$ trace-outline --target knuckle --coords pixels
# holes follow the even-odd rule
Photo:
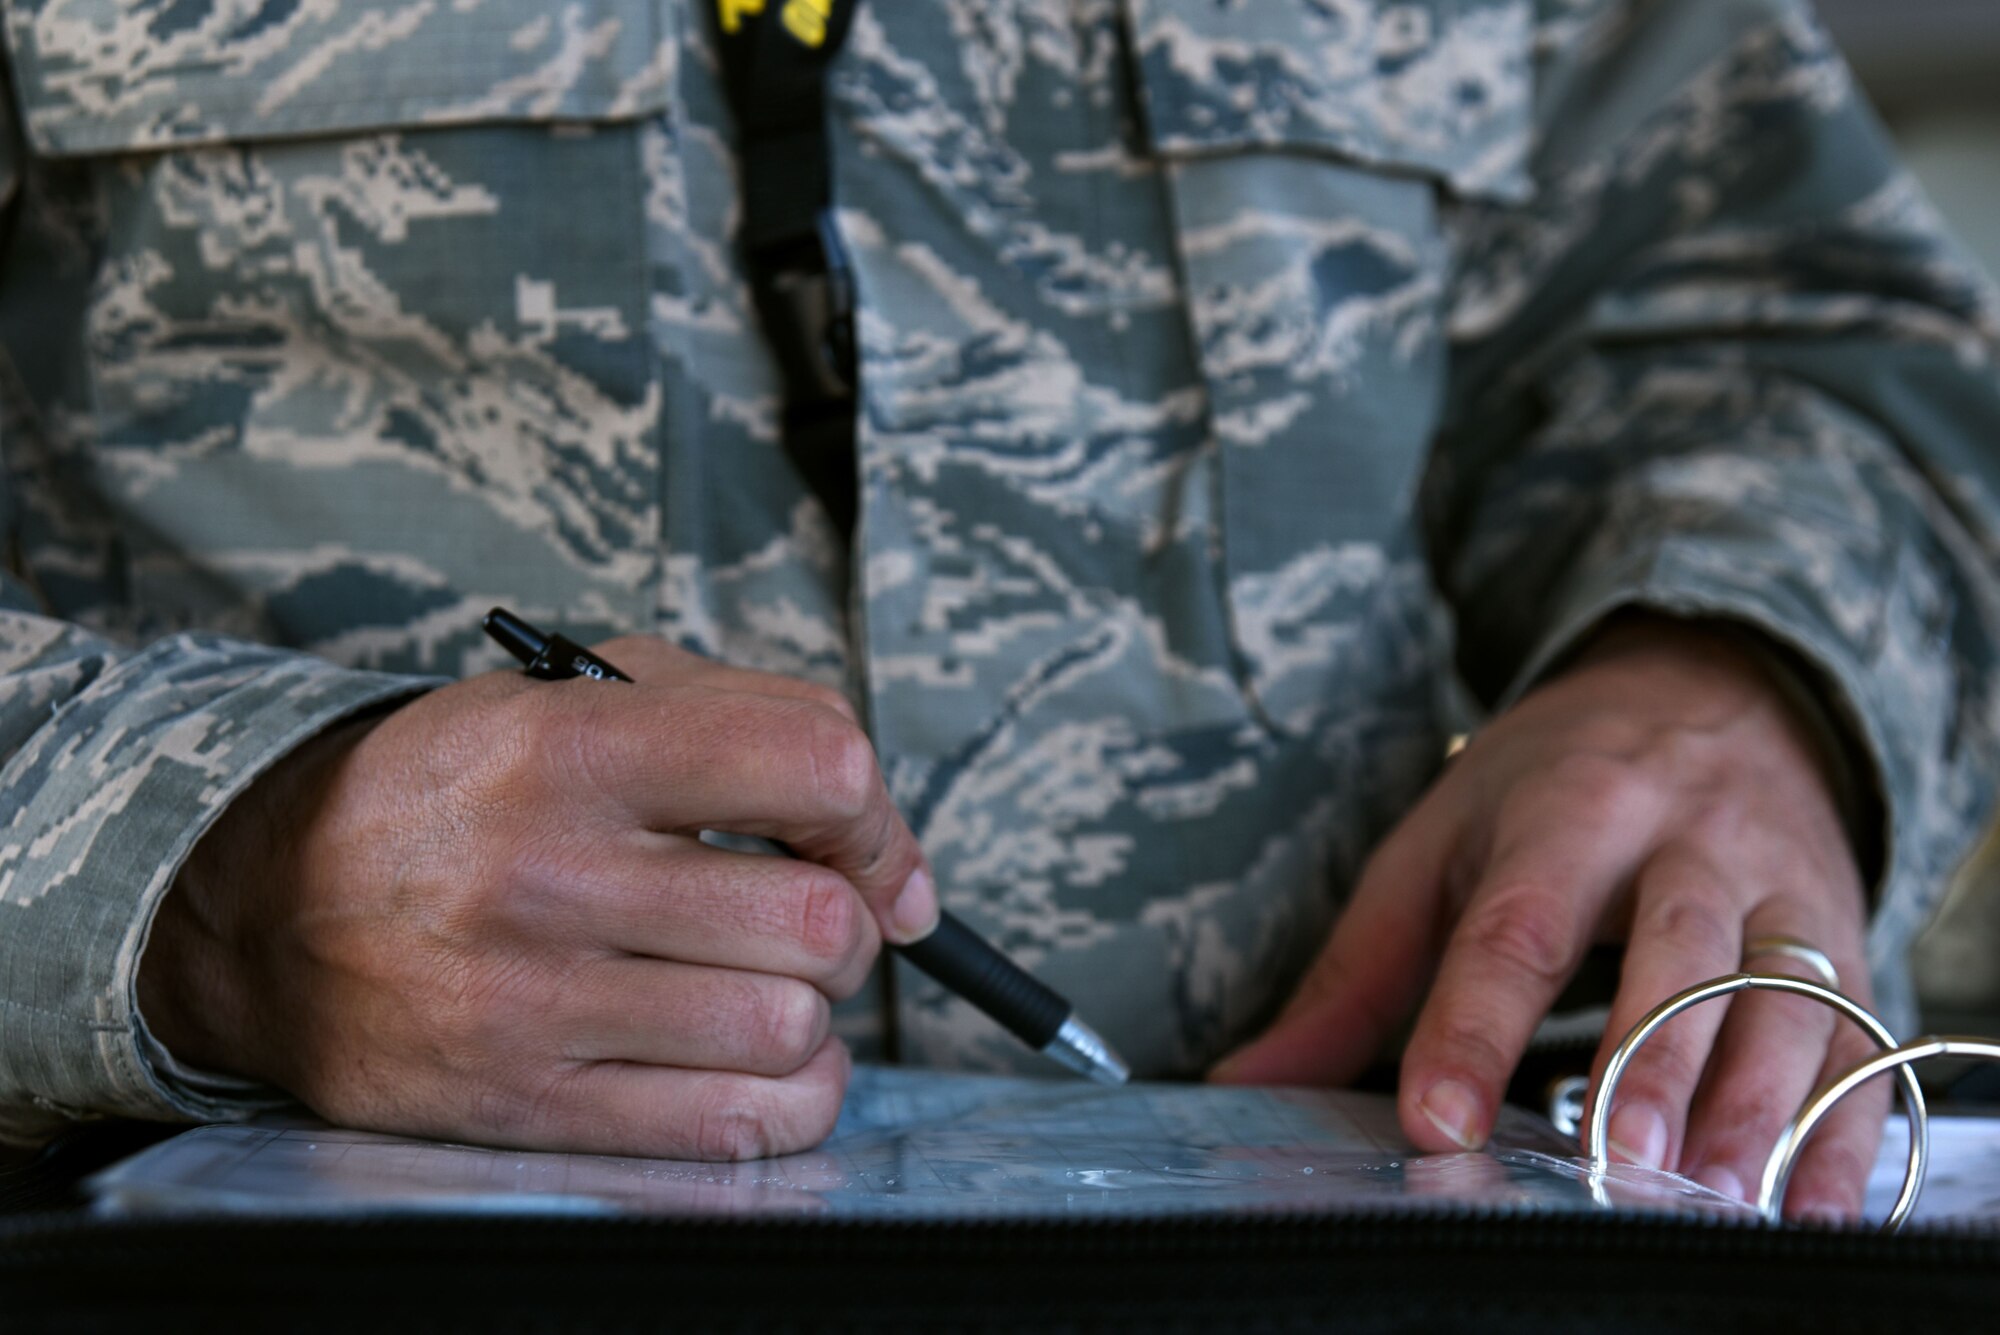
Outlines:
[[[559,683],[530,695],[520,703],[515,722],[519,759],[513,781],[542,794],[565,795],[578,791],[603,791],[617,787],[615,776],[608,774],[602,746],[603,736],[620,725],[613,712],[621,702],[604,699],[606,694],[589,683],[580,683],[589,690],[568,689],[579,683]]]
[[[1623,758],[1589,753],[1569,753],[1552,763],[1549,781],[1562,791],[1580,828],[1617,829],[1643,818],[1656,801],[1654,781],[1643,767]]]
[[[789,1073],[804,1064],[818,1048],[830,1018],[826,999],[808,984],[785,981],[764,988],[751,1037],[758,1052],[779,1070]]]
[[[1754,844],[1762,815],[1732,794],[1718,797],[1709,792],[1691,796],[1684,808],[1683,828],[1693,846],[1711,850],[1739,848]]]
[[[1551,987],[1564,981],[1573,964],[1577,934],[1564,904],[1536,887],[1498,889],[1468,911],[1462,930],[1472,948],[1514,970]]]
[[[559,721],[544,692],[518,691],[503,695],[483,694],[470,699],[462,720],[457,726],[432,730],[439,742],[432,750],[422,780],[440,792],[451,806],[475,813],[518,805],[523,798],[533,799],[543,782],[548,762],[543,760]]]
[[[850,820],[865,814],[874,798],[877,781],[876,756],[866,736],[851,722],[827,710],[813,708],[799,722],[800,734],[798,743],[816,804],[836,818]]]
[[[797,900],[796,938],[809,957],[827,966],[831,973],[844,972],[862,950],[864,938],[862,905],[846,879],[828,870],[802,863],[800,875],[801,884]]]
[[[1647,915],[1642,929],[1645,936],[1670,946],[1679,953],[1696,960],[1728,965],[1736,955],[1736,933],[1728,918],[1718,905],[1698,897],[1676,896],[1657,905]]]
[[[545,689],[532,692],[519,692],[495,704],[504,717],[492,721],[492,725],[504,725],[520,740],[522,753],[532,758],[546,755],[551,748],[575,745],[578,731],[571,693]]]
[[[747,1069],[760,1073],[790,1073],[810,1058],[831,1018],[826,1001],[810,984],[790,979],[739,974],[717,983],[712,1005],[718,1033],[733,1036],[729,1045]]]
[[[710,1082],[694,1103],[690,1135],[695,1154],[703,1160],[738,1161],[767,1157],[774,1152],[776,1143],[769,1115],[744,1082],[730,1078]]]
[[[492,859],[481,875],[490,899],[499,904],[581,904],[605,892],[605,859],[602,840],[572,826],[543,828],[522,823],[495,839]]]

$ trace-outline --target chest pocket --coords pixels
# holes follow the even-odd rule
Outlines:
[[[659,161],[680,9],[646,0],[337,1],[299,5],[280,0],[6,0],[8,53],[31,162],[10,263],[4,334],[49,418],[75,425],[39,442],[38,477],[68,477],[30,519],[29,548],[59,546],[81,530],[116,533],[97,574],[150,630],[205,624],[307,645],[359,662],[449,669],[476,637],[479,598],[507,592],[525,606],[572,606],[607,621],[643,622],[656,529],[658,373],[647,347],[649,155]],[[50,596],[85,615],[104,590],[56,588]]]
[[[1379,693],[1431,662],[1429,594],[1413,528],[1414,493],[1437,421],[1445,355],[1440,310],[1450,257],[1440,218],[1459,202],[1520,200],[1527,192],[1532,20],[1530,0],[1268,0],[1236,6],[1205,0],[1125,0],[1149,146],[1167,168],[1190,321],[1222,464],[1223,545],[1233,634],[1247,683],[1265,719],[1284,730],[1308,730],[1359,681]]]

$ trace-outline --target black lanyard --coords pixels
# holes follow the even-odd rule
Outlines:
[[[851,277],[831,216],[832,161],[825,125],[826,69],[844,41],[859,0],[709,0],[726,86],[737,124],[743,215],[739,241],[759,319],[785,382],[783,434],[785,452],[821,500],[839,531],[851,534],[857,510],[855,424],[857,378]]]

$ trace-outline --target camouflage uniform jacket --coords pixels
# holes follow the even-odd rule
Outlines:
[[[737,199],[729,122],[702,16],[676,0],[4,0],[10,126],[0,143],[7,614],[0,616],[0,1134],[33,1138],[84,1112],[227,1116],[254,1092],[177,1066],[144,1031],[133,989],[151,914],[192,840],[265,767],[329,721],[500,661],[476,626],[496,600],[581,637],[647,628],[717,657],[845,685],[864,703],[892,790],[935,863],[947,902],[1077,1000],[1144,1073],[1193,1072],[1266,1018],[1319,940],[1366,851],[1436,771],[1455,654],[1475,700],[1504,701],[1610,610],[1631,604],[1738,621],[1799,652],[1883,797],[1890,829],[1873,946],[1883,984],[1986,811],[1993,783],[2000,449],[1995,306],[1904,174],[1809,11],[1787,0],[875,0],[862,13],[831,81],[839,223],[857,269],[864,392],[859,448],[864,514],[852,561],[778,448],[774,381],[730,243]],[[1012,1040],[905,978],[890,1011],[903,1057],[983,1066],[1014,1059]]]

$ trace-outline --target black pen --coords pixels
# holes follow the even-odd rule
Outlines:
[[[1002,1025],[1032,1047],[1074,1071],[1109,1085],[1123,1084],[1130,1078],[1127,1066],[1092,1028],[1079,1019],[1067,999],[1026,973],[952,914],[941,911],[936,929],[921,941],[895,947],[914,965]],[[548,681],[581,677],[628,682],[634,680],[588,650],[560,635],[544,633],[505,609],[495,607],[482,623],[490,636],[523,664],[527,675]]]

